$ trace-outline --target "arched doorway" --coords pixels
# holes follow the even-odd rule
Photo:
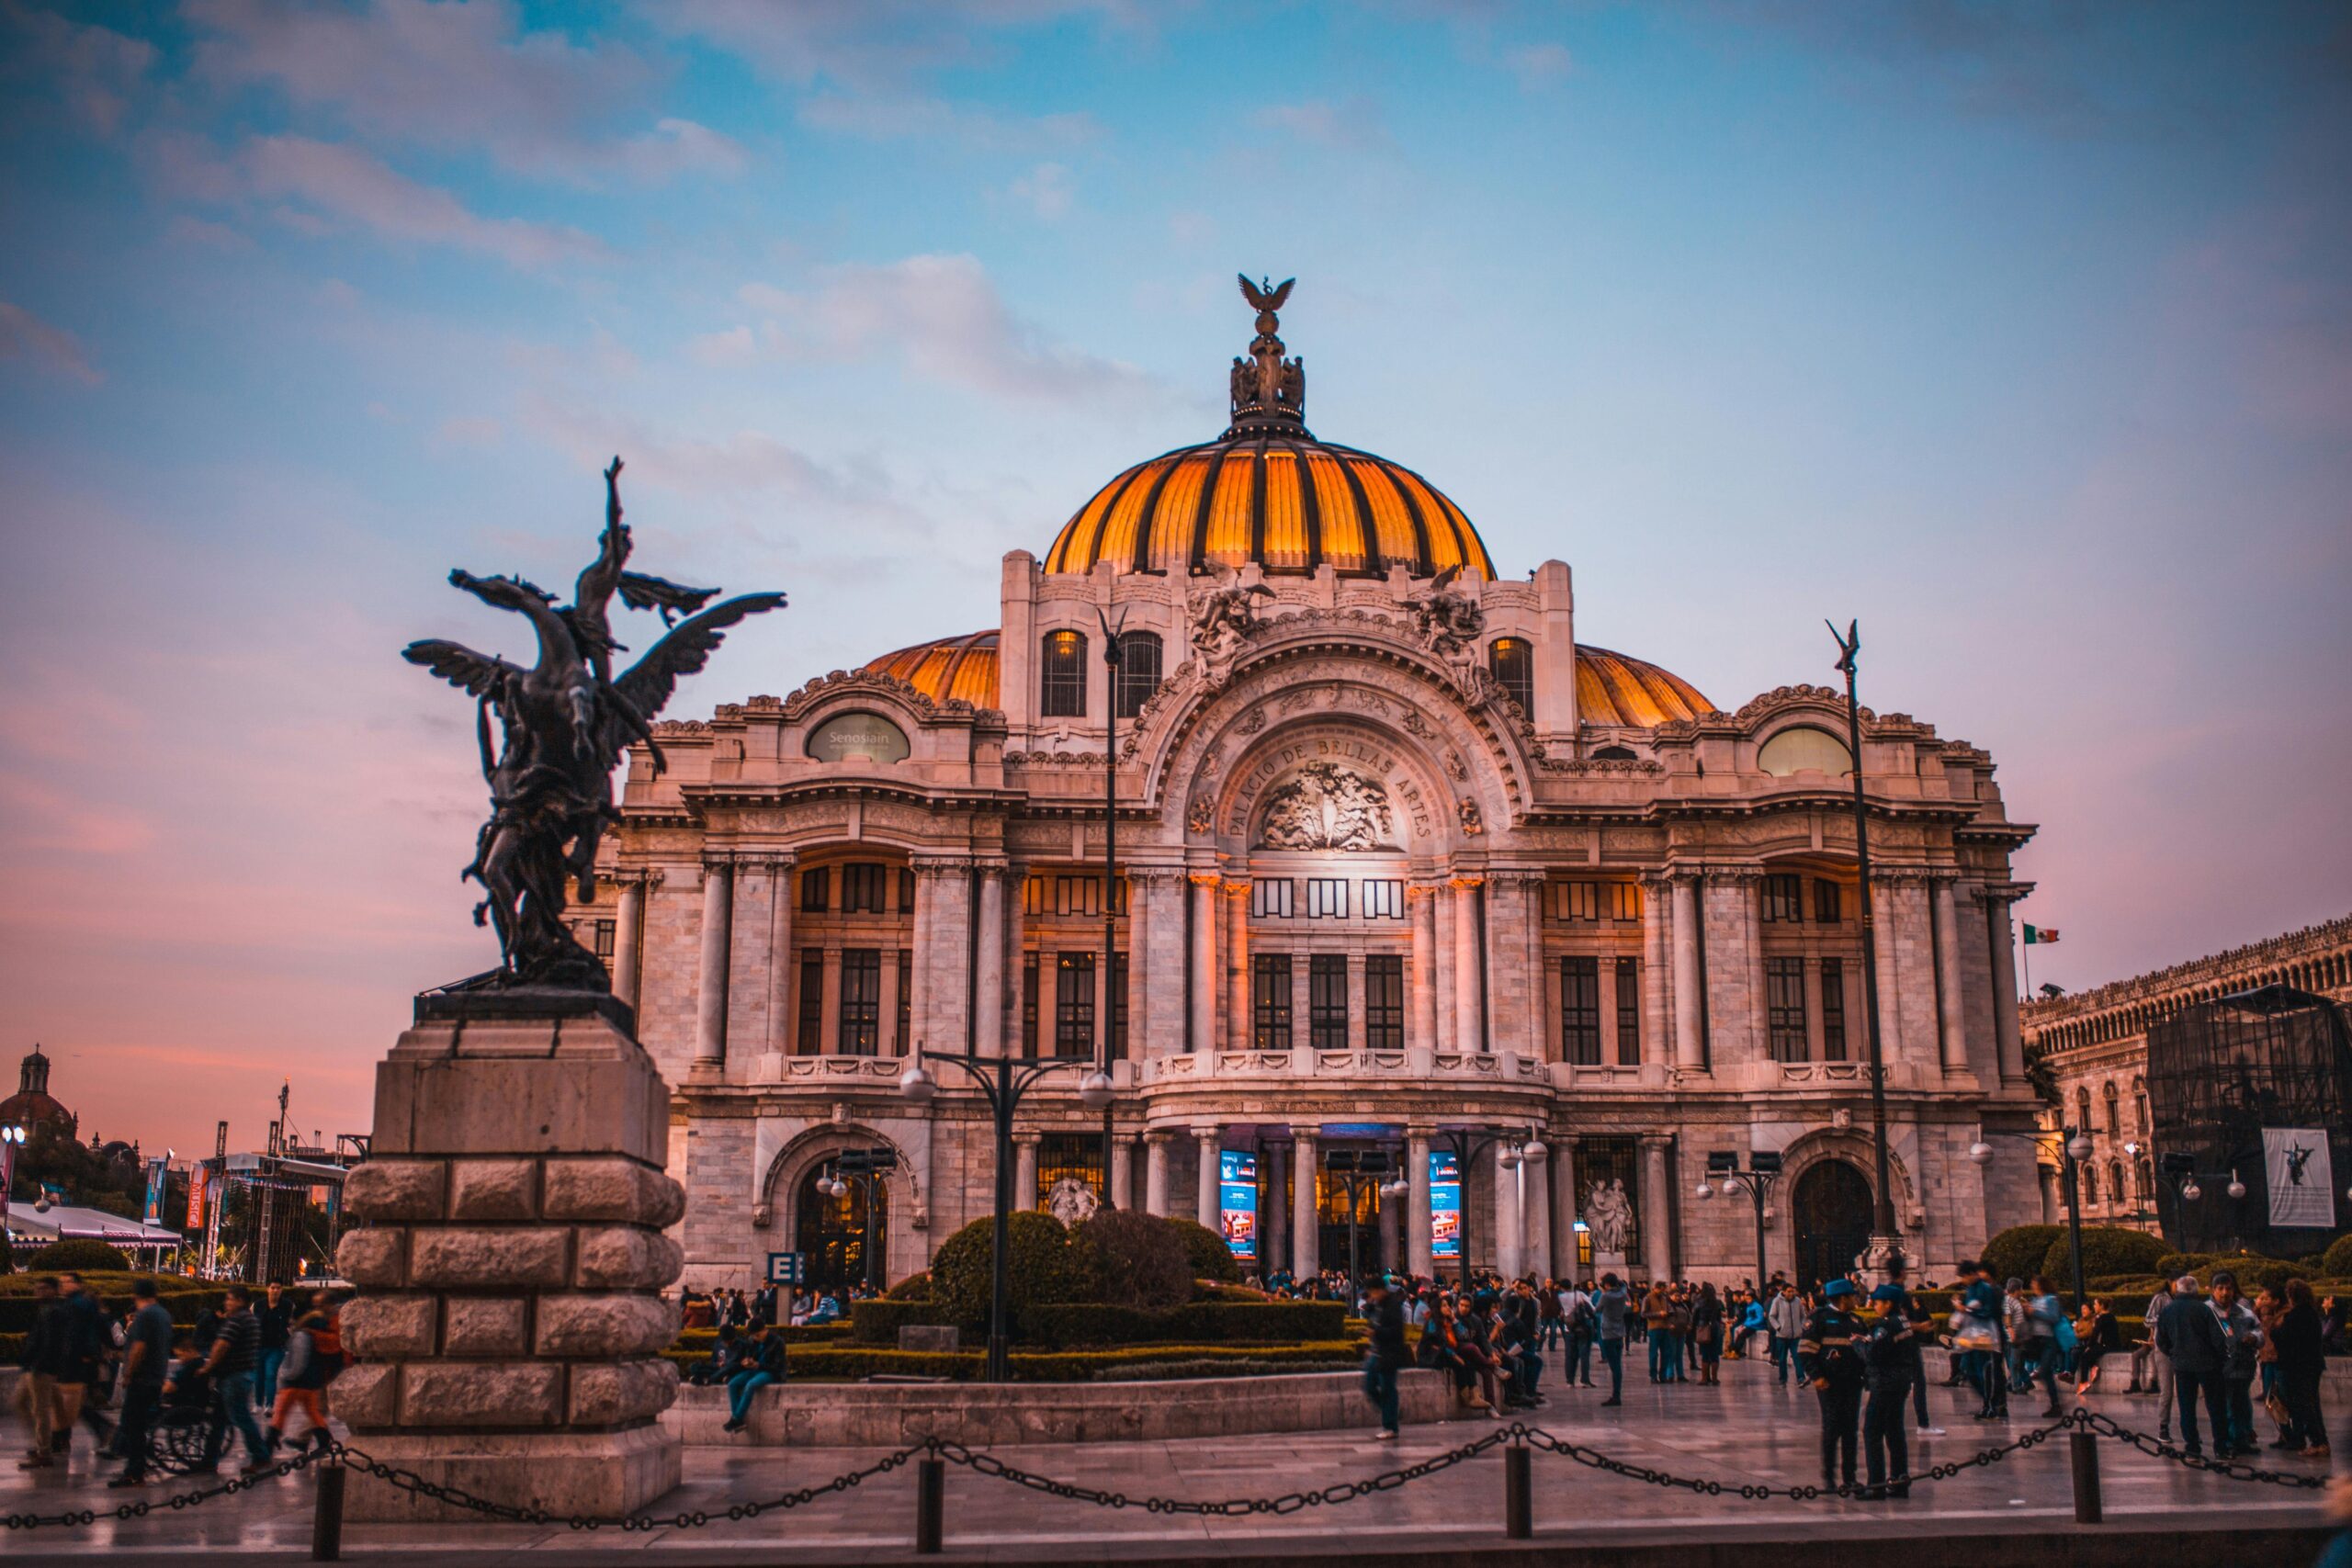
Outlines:
[[[796,1193],[797,1248],[805,1255],[806,1281],[815,1288],[829,1289],[865,1280],[881,1284],[881,1258],[887,1256],[888,1199],[879,1190],[870,1230],[865,1181],[847,1181],[845,1195],[837,1199],[830,1193],[831,1166],[820,1161],[801,1177]]]
[[[1792,1196],[1796,1268],[1801,1287],[1809,1288],[1822,1280],[1845,1275],[1869,1245],[1874,1202],[1867,1179],[1856,1167],[1841,1159],[1826,1159],[1809,1168],[1797,1179]]]

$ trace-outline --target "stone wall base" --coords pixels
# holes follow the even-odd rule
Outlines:
[[[639,1512],[680,1484],[683,1446],[677,1437],[654,1425],[619,1432],[411,1436],[384,1433],[354,1435],[351,1446],[394,1468],[413,1472],[426,1481],[512,1506],[542,1510],[562,1520],[575,1515],[608,1519]],[[345,1517],[357,1522],[495,1522],[469,1508],[434,1501],[354,1469],[348,1483]]]

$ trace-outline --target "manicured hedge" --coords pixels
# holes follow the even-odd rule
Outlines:
[[[68,1271],[123,1272],[130,1269],[130,1259],[121,1250],[95,1238],[61,1239],[35,1251],[24,1266],[28,1272]]]
[[[1217,1345],[1171,1345],[1090,1351],[1014,1352],[1009,1359],[1014,1380],[1059,1383],[1092,1381],[1105,1373],[1137,1368],[1204,1376],[1269,1371],[1279,1368],[1351,1367],[1360,1361],[1363,1350],[1355,1341],[1238,1347]],[[931,1352],[857,1348],[794,1351],[787,1359],[793,1380],[842,1382],[888,1375],[976,1381],[984,1371],[986,1357],[981,1351]],[[670,1357],[684,1370],[691,1359],[674,1350]]]
[[[2066,1235],[2064,1225],[2029,1224],[2011,1227],[1994,1236],[1984,1247],[1982,1258],[1983,1266],[1998,1284],[2012,1277],[2022,1278],[2041,1269],[2052,1243]]]
[[[953,1319],[944,1307],[933,1301],[896,1301],[887,1300],[854,1302],[850,1306],[851,1339],[856,1343],[895,1346],[900,1326],[914,1325],[954,1326]]]
[[[178,1324],[192,1324],[203,1309],[219,1310],[225,1298],[225,1287],[170,1278],[158,1280],[159,1299]],[[38,1303],[31,1290],[33,1279],[55,1276],[23,1274],[0,1280],[0,1334],[28,1334],[38,1315]],[[144,1276],[94,1274],[84,1275],[85,1283],[100,1297],[102,1309],[109,1318],[119,1316],[134,1305],[131,1280]]]
[[[851,1341],[851,1325],[846,1319],[832,1324],[819,1325],[776,1325],[770,1331],[790,1346],[845,1345]],[[708,1354],[718,1343],[718,1332],[716,1328],[682,1329],[676,1342],[676,1348]]]
[[[1008,1301],[1015,1313],[1029,1304],[1076,1300],[1082,1294],[1082,1260],[1069,1245],[1066,1228],[1049,1213],[1018,1210],[1010,1216],[1008,1230]],[[986,1320],[991,1295],[993,1263],[993,1217],[983,1217],[961,1227],[943,1243],[932,1260],[932,1294],[944,1314],[943,1321],[973,1323]]]
[[[1033,1306],[1017,1319],[1023,1340],[1058,1347],[1170,1343],[1240,1344],[1338,1340],[1345,1337],[1345,1306],[1339,1303],[1271,1301],[1244,1303],[1208,1301],[1156,1310],[1087,1303]]]
[[[2320,1256],[2316,1271],[2326,1278],[2333,1279],[2352,1278],[2352,1232],[2348,1232],[2331,1243]]]
[[[1189,1265],[1195,1279],[1238,1285],[1242,1276],[1238,1264],[1227,1242],[1217,1232],[1191,1220],[1174,1218],[1170,1221],[1182,1240]]]
[[[2085,1277],[2154,1271],[2166,1248],[2161,1238],[2146,1232],[2117,1227],[2084,1227],[2080,1236]],[[2070,1287],[2072,1277],[2072,1246],[2067,1233],[2062,1230],[2048,1247],[2035,1269],[2064,1288]]]

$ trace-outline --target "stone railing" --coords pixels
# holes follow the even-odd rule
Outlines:
[[[1513,1053],[1435,1053],[1417,1048],[1402,1050],[1329,1050],[1297,1049],[1221,1051],[1207,1055],[1182,1053],[1147,1057],[1139,1064],[1138,1083],[1142,1088],[1213,1080],[1306,1077],[1363,1082],[1448,1080],[1544,1088],[1553,1083],[1552,1069],[1544,1062]]]

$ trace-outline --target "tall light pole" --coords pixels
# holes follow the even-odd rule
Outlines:
[[[2080,1193],[2080,1164],[2093,1154],[2093,1143],[2086,1131],[2064,1126],[2060,1133],[2063,1185],[2068,1222],[2074,1305],[2078,1312],[2085,1299],[2086,1286],[2081,1244]]]
[[[1857,690],[1859,625],[1855,619],[1842,637],[1828,624],[1842,656],[1834,667],[1845,675],[1849,761],[1853,788],[1853,818],[1860,886],[1859,902],[1865,991],[1868,1060],[1871,1100],[1876,1188],[1871,1249],[1883,1268],[1901,1245],[1893,1204],[1885,1106],[1884,1074],[1875,949],[1873,905]]]
[[[928,1105],[939,1087],[923,1064],[933,1060],[960,1068],[979,1087],[993,1113],[996,1159],[989,1331],[985,1381],[1008,1382],[1010,1326],[1008,1309],[1009,1231],[1013,1174],[1012,1133],[1014,1112],[1026,1091],[1048,1072],[1076,1065],[1084,1058],[1002,1056],[986,1059],[970,1054],[931,1053],[918,1045],[915,1057],[899,1080],[901,1096],[918,1107]],[[1113,1094],[1108,1075],[1097,1069],[1082,1078],[1080,1098],[1088,1110],[1107,1110]]]
[[[1782,1172],[1783,1156],[1778,1151],[1752,1151],[1748,1170],[1740,1170],[1736,1151],[1718,1151],[1708,1155],[1708,1170],[1694,1192],[1702,1201],[1719,1192],[1727,1197],[1735,1188],[1748,1192],[1754,1207],[1757,1258],[1756,1286],[1760,1292],[1768,1280],[1766,1240],[1766,1207],[1769,1192]]]
[[[1471,1202],[1467,1200],[1473,1165],[1477,1156],[1498,1144],[1507,1144],[1515,1159],[1540,1164],[1549,1154],[1532,1127],[1529,1127],[1523,1141],[1513,1143],[1518,1134],[1511,1129],[1455,1128],[1440,1131],[1432,1141],[1442,1143],[1456,1156],[1456,1178],[1463,1196],[1458,1209],[1459,1247],[1458,1269],[1461,1287],[1466,1291],[1470,1283]]]
[[[1104,846],[1102,984],[1103,1003],[1098,1019],[1096,1068],[1107,1080],[1117,999],[1115,932],[1117,873],[1116,815],[1117,721],[1123,659],[1121,640],[1126,612],[1124,605],[1115,623],[1103,610],[1097,610],[1102,632],[1106,670],[1105,823]],[[1103,1101],[1102,1138],[1102,1207],[1113,1207],[1114,1133],[1113,1115],[1107,1095]]]

